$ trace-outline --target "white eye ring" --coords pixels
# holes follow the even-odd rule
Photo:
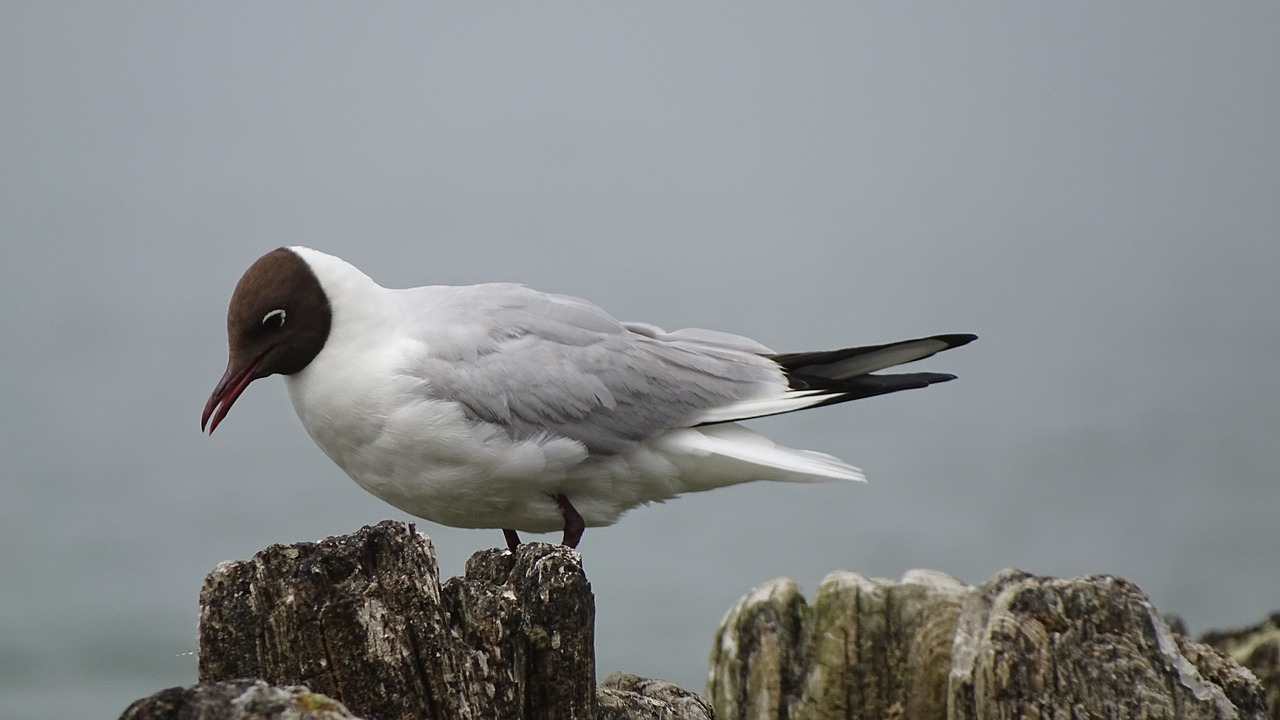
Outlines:
[[[285,322],[286,317],[286,313],[284,309],[276,309],[267,313],[262,319],[261,324],[265,327],[271,327],[278,328],[282,327]]]

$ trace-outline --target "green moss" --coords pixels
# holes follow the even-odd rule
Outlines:
[[[347,713],[347,709],[339,702],[323,694],[310,692],[305,692],[297,695],[296,700],[299,707],[307,711],[320,713],[324,712],[343,713]]]

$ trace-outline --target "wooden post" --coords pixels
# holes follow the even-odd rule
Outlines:
[[[312,543],[268,547],[248,561],[223,563],[207,578],[201,597],[199,680],[205,683],[253,676],[275,685],[303,685],[341,702],[357,714],[391,720],[513,717],[583,719],[595,717],[594,598],[575,551],[542,543],[522,545],[516,553],[494,550],[478,553],[469,560],[465,576],[441,586],[430,540],[409,525],[386,521],[349,535]]]
[[[1008,569],[976,588],[939,573],[913,570],[897,583],[840,571],[826,577],[810,607],[790,580],[774,580],[747,594],[726,616],[716,636],[708,694],[720,720],[892,717],[957,720],[1033,718],[1133,718],[1143,720],[1262,720],[1269,715],[1263,692],[1254,677],[1219,652],[1174,633],[1137,587],[1116,577],[1043,578]]]
[[[475,553],[462,576],[440,584],[432,543],[410,525],[385,521],[347,536],[266,549],[247,561],[222,563],[208,576],[201,594],[199,685],[162,691],[130,705],[126,720],[284,720],[385,720],[479,718],[637,720],[711,720],[709,703],[668,683],[616,673],[595,687],[594,599],[576,551],[543,543]],[[835,571],[822,582],[811,605],[789,579],[771,580],[747,594],[727,615],[715,637],[708,694],[721,720],[908,718],[915,720],[991,720],[1021,718],[1133,718],[1141,720],[1263,720],[1269,717],[1264,691],[1254,676],[1217,651],[1172,630],[1137,587],[1117,577],[1044,578],[1008,569],[975,588],[939,572],[911,571],[898,582]],[[1215,638],[1218,644],[1245,658],[1275,685],[1278,641],[1275,623]]]

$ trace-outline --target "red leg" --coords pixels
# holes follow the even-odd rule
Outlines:
[[[506,540],[509,550],[514,553],[521,542],[517,533],[517,531],[509,529],[503,529],[504,536]]]
[[[585,523],[583,519],[564,494],[556,494],[554,499],[562,511],[565,521],[562,544],[571,548],[576,548],[585,530]]]

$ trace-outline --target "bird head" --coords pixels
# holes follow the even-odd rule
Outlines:
[[[226,415],[236,400],[254,380],[278,373],[288,375],[301,371],[318,355],[328,338],[332,317],[329,301],[318,279],[305,260],[289,248],[279,248],[264,255],[251,265],[237,283],[228,307],[227,325],[229,358],[225,373],[215,387],[203,410],[200,427],[211,434]]]

